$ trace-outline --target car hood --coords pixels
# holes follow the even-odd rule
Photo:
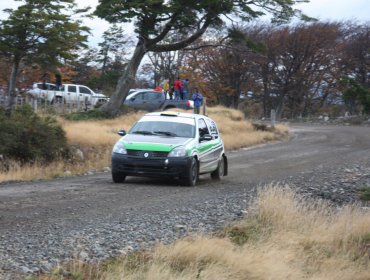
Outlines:
[[[174,148],[181,145],[185,145],[190,142],[193,138],[170,137],[166,136],[148,135],[143,135],[129,134],[123,137],[122,137],[120,141],[123,141],[126,149],[139,150],[158,151],[169,152]]]
[[[93,97],[102,98],[109,98],[105,95],[100,93],[95,93],[94,92]]]

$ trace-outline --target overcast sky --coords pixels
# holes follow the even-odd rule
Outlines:
[[[357,20],[363,22],[370,21],[370,0],[312,0],[308,3],[300,4],[296,6],[308,15],[323,20],[341,21],[342,20]],[[110,26],[104,21],[96,18],[92,20],[86,20],[85,24],[90,27],[92,31],[92,35],[89,40],[89,44],[92,46],[96,46],[99,41],[100,43],[102,33]],[[0,18],[3,19],[6,15],[1,11],[6,8],[14,8],[21,2],[12,0],[0,0]],[[98,4],[98,0],[75,0],[81,8],[87,5],[94,7]]]

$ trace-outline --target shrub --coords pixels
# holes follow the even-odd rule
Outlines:
[[[73,121],[88,120],[100,120],[112,118],[111,116],[97,109],[92,109],[94,110],[89,110],[85,112],[76,112],[69,114],[65,116],[65,119]]]
[[[363,187],[359,190],[360,194],[360,198],[363,200],[368,201],[370,201],[370,186],[366,186],[364,187]]]
[[[112,119],[114,118],[110,115],[100,110],[96,107],[95,109],[89,110],[85,112],[75,112],[64,116],[65,119],[72,121],[82,121],[97,120],[101,120]],[[136,110],[125,105],[121,105],[119,115],[127,115],[127,114],[135,112]]]
[[[54,118],[50,117],[41,117],[35,114],[30,106],[24,106],[15,109],[10,116],[6,115],[4,110],[0,109],[0,153],[4,158],[16,160],[22,163],[36,162],[47,163],[52,161],[60,157],[64,157],[68,156],[69,152],[66,135],[64,131]]]

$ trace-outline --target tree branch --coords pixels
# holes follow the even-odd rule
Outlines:
[[[147,42],[148,47],[152,45],[154,45],[159,42],[163,40],[164,38],[172,28],[174,23],[176,22],[176,19],[178,15],[178,13],[174,13],[171,18],[170,21],[165,24],[164,28],[160,34],[156,37],[152,39],[148,39]]]
[[[178,50],[184,48],[192,43],[202,36],[209,26],[212,21],[212,17],[208,17],[205,21],[202,27],[198,28],[195,33],[194,33],[189,37],[181,41],[175,43],[167,44],[156,45],[148,46],[148,51],[157,52],[162,52],[173,51]]]

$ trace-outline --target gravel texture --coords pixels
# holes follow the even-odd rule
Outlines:
[[[2,235],[0,239],[13,240],[13,242],[0,242],[1,279],[14,279],[15,274],[8,272],[20,272],[24,274],[37,274],[41,272],[48,272],[62,261],[76,259],[81,259],[85,261],[94,262],[110,257],[129,253],[135,250],[146,249],[159,242],[167,244],[186,235],[196,233],[209,233],[219,229],[229,222],[240,219],[247,210],[247,202],[252,199],[255,189],[246,188],[243,192],[231,193],[226,197],[222,196],[215,199],[196,204],[191,208],[183,207],[168,211],[164,211],[154,214],[142,215],[139,220],[135,217],[131,217],[125,220],[119,220],[101,224],[97,227],[92,226],[82,231],[69,233],[69,239],[64,239],[63,229],[60,228],[62,235],[53,235],[42,244],[42,252],[36,249],[32,241],[36,237],[40,237],[44,235],[51,236],[48,232],[35,232],[29,235],[23,235],[21,226],[18,233],[11,237]],[[337,206],[349,203],[359,203],[365,207],[370,205],[359,199],[359,189],[365,186],[370,186],[370,166],[365,163],[352,164],[354,165],[327,169],[322,167],[290,177],[280,183],[287,184],[295,189],[300,193],[312,197],[328,200]],[[17,251],[18,259],[10,258],[8,253]],[[58,229],[59,225],[50,225],[51,233]]]
[[[242,180],[227,182],[211,194],[204,195],[202,199],[195,199],[191,202],[172,207],[164,207],[154,206],[138,215],[135,211],[128,211],[122,216],[113,215],[106,219],[84,221],[85,225],[80,228],[72,229],[54,221],[48,221],[47,214],[51,209],[40,207],[40,219],[33,219],[31,223],[17,222],[28,218],[22,215],[16,216],[11,228],[0,231],[0,279],[21,279],[26,275],[35,275],[49,272],[56,266],[65,261],[79,259],[90,262],[96,262],[112,256],[124,255],[136,250],[147,249],[159,242],[168,244],[179,238],[190,234],[211,233],[221,228],[227,223],[241,219],[248,209],[248,204],[255,194],[259,182],[252,182],[246,183]],[[369,209],[370,203],[359,200],[359,189],[370,185],[370,160],[364,156],[364,158],[333,166],[318,165],[285,177],[280,177],[278,182],[282,184],[288,184],[303,195],[331,201],[333,205],[340,206],[349,203],[358,203],[365,209]],[[79,204],[79,209],[75,208],[70,209],[71,217],[94,206],[94,202]],[[7,205],[8,201],[2,200],[0,195],[0,206]],[[263,184],[271,182],[277,183],[276,180],[265,180]],[[0,214],[0,226],[4,217]],[[227,192],[223,191],[228,188]]]

